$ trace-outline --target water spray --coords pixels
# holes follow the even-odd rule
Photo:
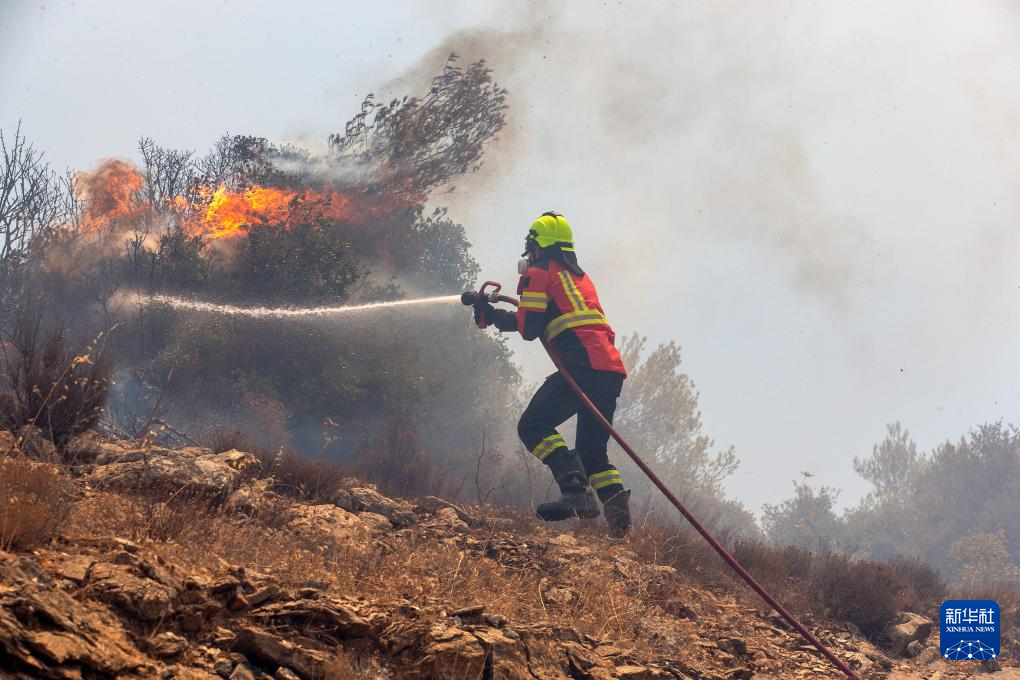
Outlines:
[[[246,307],[215,303],[163,294],[144,295],[137,293],[134,297],[138,302],[146,304],[164,304],[174,308],[222,315],[258,318],[321,317],[415,305],[455,302],[461,298],[457,295],[438,296],[408,300],[387,301],[355,305],[338,306],[296,307],[268,307],[264,306]]]

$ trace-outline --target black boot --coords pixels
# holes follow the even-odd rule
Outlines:
[[[603,508],[606,518],[610,536],[616,538],[622,538],[631,527],[631,521],[629,505],[630,490],[619,489],[604,495],[600,492]]]
[[[549,456],[546,462],[552,472],[561,492],[561,496],[558,500],[539,504],[536,509],[536,515],[545,521],[559,521],[575,517],[591,519],[600,515],[595,494],[588,485],[587,477],[580,459],[576,452],[571,450],[562,449]]]

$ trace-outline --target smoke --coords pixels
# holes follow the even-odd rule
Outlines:
[[[866,202],[880,197],[852,195],[835,185],[832,178],[882,169],[885,163],[924,172],[940,156],[935,145],[917,158],[855,158],[838,135],[843,130],[859,135],[868,146],[859,153],[881,153],[883,145],[913,142],[907,138],[882,141],[892,130],[879,119],[916,105],[913,115],[932,115],[923,109],[944,92],[919,92],[917,105],[907,101],[890,80],[896,72],[908,79],[917,61],[914,51],[932,47],[921,31],[900,40],[897,29],[922,19],[909,9],[895,11],[874,26],[856,17],[805,4],[738,5],[730,2],[651,9],[624,3],[590,10],[572,4],[502,3],[492,22],[452,34],[430,50],[409,71],[382,89],[394,93],[422,87],[451,52],[467,60],[484,57],[513,96],[510,123],[489,151],[480,177],[470,179],[470,191],[450,200],[452,215],[476,227],[476,236],[490,240],[495,230],[501,249],[511,229],[515,248],[522,226],[543,209],[560,209],[579,226],[582,257],[586,242],[615,240],[613,258],[658,261],[664,251],[695,251],[700,245],[734,247],[752,251],[756,258],[773,259],[795,289],[836,310],[856,303],[859,290],[874,284],[876,243],[886,235],[889,225],[869,212]],[[509,196],[508,205],[493,201],[496,191]]]
[[[354,187],[375,184],[384,178],[384,167],[381,160],[349,156],[339,156],[330,149],[326,148],[310,151],[302,150],[298,152],[284,146],[284,152],[276,155],[269,160],[275,169],[288,175],[302,178],[306,181],[320,184],[331,183],[341,187]]]
[[[1005,339],[1020,333],[1015,307],[1020,237],[1014,227],[1020,210],[1016,165],[1020,146],[1008,131],[1020,108],[1013,66],[1019,58],[1016,9],[1000,3],[916,7],[874,2],[838,7],[798,3],[569,4],[502,3],[472,29],[455,32],[424,52],[420,62],[390,85],[394,92],[417,85],[453,51],[466,61],[484,56],[510,94],[509,124],[487,151],[485,166],[444,200],[453,218],[469,226],[484,277],[510,279],[526,226],[540,212],[554,208],[572,220],[581,264],[593,275],[615,328],[680,339],[703,395],[707,430],[724,442],[734,442],[748,472],[739,494],[750,503],[776,500],[790,486],[785,468],[754,461],[780,460],[819,473],[818,451],[833,452],[832,476],[822,481],[847,488],[843,500],[854,500],[852,455],[867,451],[885,423],[901,417],[930,445],[987,418],[1007,417],[1017,398],[1006,376],[1018,364]],[[535,373],[546,366],[540,352],[525,351],[520,360],[533,355]]]

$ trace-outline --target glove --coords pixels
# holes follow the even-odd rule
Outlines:
[[[486,301],[482,301],[473,305],[475,323],[481,328],[485,328],[491,325],[493,319],[496,311],[492,304]]]
[[[491,313],[487,312],[486,317],[490,325],[494,326],[501,332],[514,332],[518,331],[516,313],[511,311],[499,309],[493,309]]]

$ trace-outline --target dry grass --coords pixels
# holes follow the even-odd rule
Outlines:
[[[647,586],[638,578],[622,578],[608,562],[581,561],[567,568],[542,562],[542,549],[534,547],[536,536],[527,536],[534,552],[532,564],[504,564],[498,559],[483,559],[485,545],[469,547],[413,532],[350,544],[331,554],[302,541],[289,531],[261,520],[195,507],[190,510],[172,503],[160,506],[176,518],[172,521],[147,509],[142,500],[111,493],[94,494],[76,506],[70,525],[74,536],[114,535],[153,541],[149,545],[171,563],[197,571],[219,573],[225,562],[270,575],[283,587],[297,588],[309,581],[327,583],[334,592],[384,602],[404,598],[436,616],[441,611],[485,602],[489,610],[521,623],[570,624],[582,633],[638,649],[649,647],[637,632],[642,617],[659,602],[647,596]],[[557,604],[547,597],[550,588],[564,584],[577,594],[573,602]]]
[[[347,477],[340,465],[333,461],[309,459],[292,450],[259,450],[254,454],[262,461],[264,474],[273,477],[275,481],[273,489],[277,493],[311,502],[329,502],[338,490],[342,488]]]
[[[41,315],[34,319],[24,316],[18,319],[9,342],[0,343],[0,390],[4,395],[0,402],[0,427],[16,432],[26,425],[36,426],[48,436],[58,448],[65,446],[72,438],[94,427],[99,419],[108,394],[111,366],[101,334],[91,343],[82,348],[73,347],[62,330],[43,331]]]
[[[730,553],[778,600],[799,615],[811,614],[832,620],[853,622],[869,637],[875,639],[902,609],[924,612],[945,593],[945,585],[934,570],[920,563],[907,561],[891,564],[852,560],[842,554],[830,552],[816,552],[792,546],[777,547],[756,539],[728,540]],[[699,585],[737,590],[746,595],[747,602],[760,602],[704,540],[688,527],[666,527],[653,524],[646,527],[631,539],[632,546],[646,561],[674,566]]]
[[[272,576],[281,586],[295,588],[313,581],[327,584],[332,592],[382,602],[407,599],[434,619],[442,612],[480,603],[518,623],[572,625],[578,632],[641,653],[663,652],[644,626],[657,617],[686,618],[690,611],[692,587],[760,605],[702,540],[686,528],[644,527],[621,546],[591,532],[590,526],[572,525],[583,555],[559,561],[543,545],[549,535],[528,514],[484,506],[470,509],[476,517],[501,520],[502,530],[475,529],[468,542],[437,538],[420,529],[386,535],[376,540],[354,541],[332,552],[304,542],[285,527],[295,501],[281,497],[265,511],[246,517],[197,503],[192,499],[161,499],[150,507],[145,500],[111,493],[92,494],[75,507],[69,527],[81,535],[105,534],[152,540],[150,546],[173,564],[205,573],[221,573],[227,563]],[[754,540],[732,543],[734,553],[778,599],[799,614],[855,623],[874,638],[900,607],[923,612],[941,588],[937,573],[917,563],[882,564],[852,561],[844,556],[789,548],[775,548]],[[641,567],[632,574],[614,561],[620,546],[637,554],[639,563],[673,565],[680,575],[659,577]],[[1020,600],[1015,593],[995,593],[1007,624],[1020,618]],[[524,561],[503,559],[500,547],[508,542],[525,555]],[[360,669],[358,664],[347,658],[337,660],[338,667]],[[552,592],[553,588],[568,588],[572,594],[566,600]]]
[[[937,611],[941,603],[946,597],[949,587],[936,569],[916,558],[902,558],[889,563],[892,569],[903,579],[907,582],[911,589],[908,599],[915,611],[922,612],[927,602],[930,611]]]
[[[240,428],[223,426],[215,426],[203,440],[203,444],[218,454],[233,450],[239,450],[246,451],[250,448],[248,438],[244,431]]]
[[[50,541],[62,526],[72,506],[74,490],[73,484],[58,468],[19,457],[0,459],[0,549],[27,549]]]
[[[259,517],[239,517],[205,504],[193,504],[188,498],[181,501],[165,500],[152,502],[140,497],[104,492],[91,495],[76,505],[68,521],[68,534],[71,539],[108,535],[125,537],[138,541],[147,540],[170,561],[183,567],[215,572],[222,571],[223,561],[276,575],[283,585],[298,585],[302,580],[321,578],[326,572],[326,560],[314,551],[297,544],[292,536],[278,527],[278,522],[261,522]]]

